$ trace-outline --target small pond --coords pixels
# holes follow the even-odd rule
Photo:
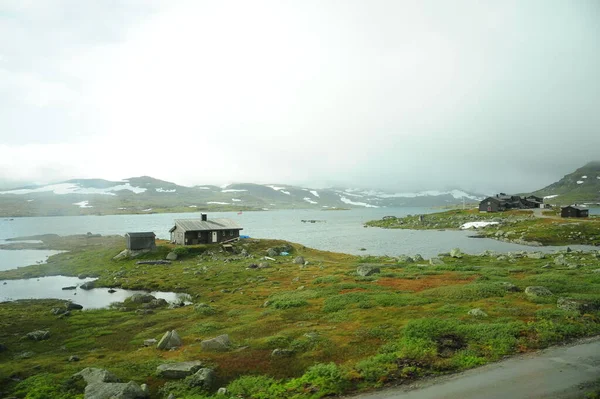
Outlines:
[[[147,291],[128,290],[115,288],[116,292],[112,293],[108,293],[108,288],[96,288],[89,290],[84,290],[78,287],[85,282],[95,280],[91,278],[85,279],[80,279],[76,277],[58,276],[50,276],[37,278],[13,280],[6,280],[0,281],[0,302],[11,301],[22,299],[57,299],[70,300],[81,305],[86,309],[104,308],[109,306],[112,302],[123,302],[126,298],[138,293],[147,293]],[[169,302],[181,301],[187,298],[186,294],[170,292],[149,292],[155,297],[164,299]],[[76,285],[77,288],[70,290],[63,290],[62,287],[71,287]]]

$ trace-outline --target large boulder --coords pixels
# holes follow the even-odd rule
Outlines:
[[[211,389],[215,379],[215,374],[213,369],[207,368],[201,368],[195,373],[191,376],[186,379],[187,384],[191,387],[197,387],[201,388],[205,390],[209,390]]]
[[[565,256],[561,254],[554,259],[554,263],[557,265],[561,266],[565,266],[569,263],[568,262],[565,257]]]
[[[140,303],[138,304],[144,303],[148,303],[152,301],[153,300],[157,300],[155,299],[157,298],[150,294],[135,294],[125,300],[132,303]]]
[[[278,256],[280,252],[273,248],[269,248],[267,251],[267,256],[272,257]]]
[[[412,257],[415,262],[420,262],[424,261],[424,259],[421,254],[417,254]]]
[[[71,302],[67,302],[65,305],[67,311],[72,310],[79,310],[83,309],[83,306],[79,304]]]
[[[160,377],[170,379],[182,379],[191,375],[198,371],[202,366],[202,361],[187,361],[189,362],[170,363],[162,364],[157,367],[157,375]]]
[[[369,276],[380,273],[380,268],[378,267],[373,266],[369,265],[361,265],[357,267],[357,274],[360,276]]]
[[[166,257],[166,260],[173,261],[177,260],[178,256],[177,253],[173,252],[169,252]]]
[[[463,256],[463,254],[459,248],[452,248],[450,252],[450,256],[453,258],[462,258]]]
[[[304,257],[300,256],[298,256],[294,259],[293,263],[296,264],[303,265],[305,264],[305,260]]]
[[[284,349],[276,348],[278,349],[274,349],[271,354],[272,357],[289,357],[293,355],[294,353],[294,351],[289,349]]]
[[[412,263],[415,261],[410,256],[404,255],[400,255],[399,257],[398,255],[397,261],[400,263]]]
[[[84,399],[140,399],[149,397],[148,391],[143,389],[140,385],[132,381],[125,383],[91,383],[86,386],[84,394]]]
[[[540,252],[529,252],[528,254],[527,252],[527,257],[531,259],[544,259],[546,255]]]
[[[79,286],[80,289],[89,290],[95,288],[95,280],[93,281],[89,281],[84,283]]]
[[[36,341],[40,341],[45,340],[50,338],[50,332],[46,330],[38,330],[27,333],[26,336],[28,339]]]
[[[553,295],[551,291],[545,287],[541,286],[529,286],[525,288],[525,294],[530,298],[534,298],[551,296]]]
[[[165,350],[180,347],[182,343],[181,339],[177,333],[175,329],[171,331],[167,331],[160,340],[157,345],[157,349]]]
[[[104,369],[94,368],[90,368],[88,367],[75,374],[74,376],[80,376],[84,379],[87,384],[99,383],[104,382],[118,382],[120,381],[115,375],[108,371]]]
[[[201,341],[201,346],[202,350],[207,351],[225,351],[230,348],[231,344],[228,334],[224,334],[213,338]]]

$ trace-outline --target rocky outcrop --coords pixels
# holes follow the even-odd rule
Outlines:
[[[166,260],[173,261],[177,260],[178,256],[177,253],[173,252],[169,252],[166,257]]]
[[[214,338],[201,341],[201,346],[202,350],[207,351],[225,351],[230,348],[231,344],[228,334],[224,334]]]
[[[370,265],[361,265],[357,267],[357,271],[356,271],[359,276],[369,276],[380,273],[380,269],[381,268]]]
[[[110,382],[121,382],[115,375],[108,371],[104,369],[94,368],[90,368],[88,367],[75,374],[74,376],[80,376],[84,379],[86,383],[91,384],[91,383]]]
[[[473,308],[475,309],[471,309],[468,313],[470,315],[477,318],[481,318],[488,317],[488,314],[482,310],[478,308]]]
[[[453,258],[462,258],[463,256],[463,254],[459,248],[453,248],[450,252],[450,256]]]
[[[294,259],[293,263],[296,264],[303,265],[305,264],[305,260],[304,257],[300,256],[298,256]]]
[[[442,259],[434,257],[429,260],[430,265],[435,266],[442,265],[446,264],[445,263]]]
[[[212,388],[215,378],[215,374],[213,369],[207,368],[201,368],[195,373],[191,376],[186,379],[187,384],[192,387],[198,387],[205,390],[209,390]]]
[[[189,362],[170,363],[162,364],[157,367],[157,375],[162,378],[173,379],[182,379],[187,377],[195,373],[202,368],[202,361],[187,361]]]
[[[165,350],[179,347],[182,345],[182,341],[175,329],[171,331],[167,331],[160,340],[157,345],[157,349]]]
[[[541,286],[530,286],[525,288],[525,293],[528,297],[533,299],[534,298],[551,296],[553,295],[551,291],[545,287]]]
[[[38,341],[46,340],[50,338],[50,332],[46,330],[35,330],[37,331],[30,332],[26,334],[26,337],[31,340]]]
[[[86,386],[84,394],[84,399],[141,399],[150,397],[147,387],[144,389],[139,385],[132,381],[125,383],[93,383]]]

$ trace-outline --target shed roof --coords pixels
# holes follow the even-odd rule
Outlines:
[[[127,232],[126,235],[133,237],[139,238],[140,237],[155,237],[155,233],[153,232]]]
[[[571,208],[582,211],[584,210],[588,210],[588,208],[580,206],[574,205],[569,205],[561,208],[562,209]]]
[[[175,219],[175,226],[168,231],[173,232],[177,227],[184,231],[197,231],[230,230],[243,230],[235,221],[225,218],[216,218],[204,221],[201,219]]]

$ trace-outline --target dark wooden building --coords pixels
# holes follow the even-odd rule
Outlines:
[[[175,220],[175,226],[170,229],[171,237],[171,242],[180,245],[190,245],[218,243],[238,238],[242,229],[236,222],[230,219],[221,218],[209,219],[205,213],[200,219],[179,219]]]
[[[574,205],[570,205],[561,208],[561,217],[567,218],[578,217],[588,217],[589,215],[589,210],[586,208],[580,206]]]
[[[134,250],[153,249],[156,247],[155,240],[156,235],[152,232],[129,232],[125,234],[126,242],[126,248],[130,250]]]
[[[502,200],[496,197],[488,197],[481,201],[479,207],[479,211],[484,212],[497,212],[505,210],[505,201]]]

